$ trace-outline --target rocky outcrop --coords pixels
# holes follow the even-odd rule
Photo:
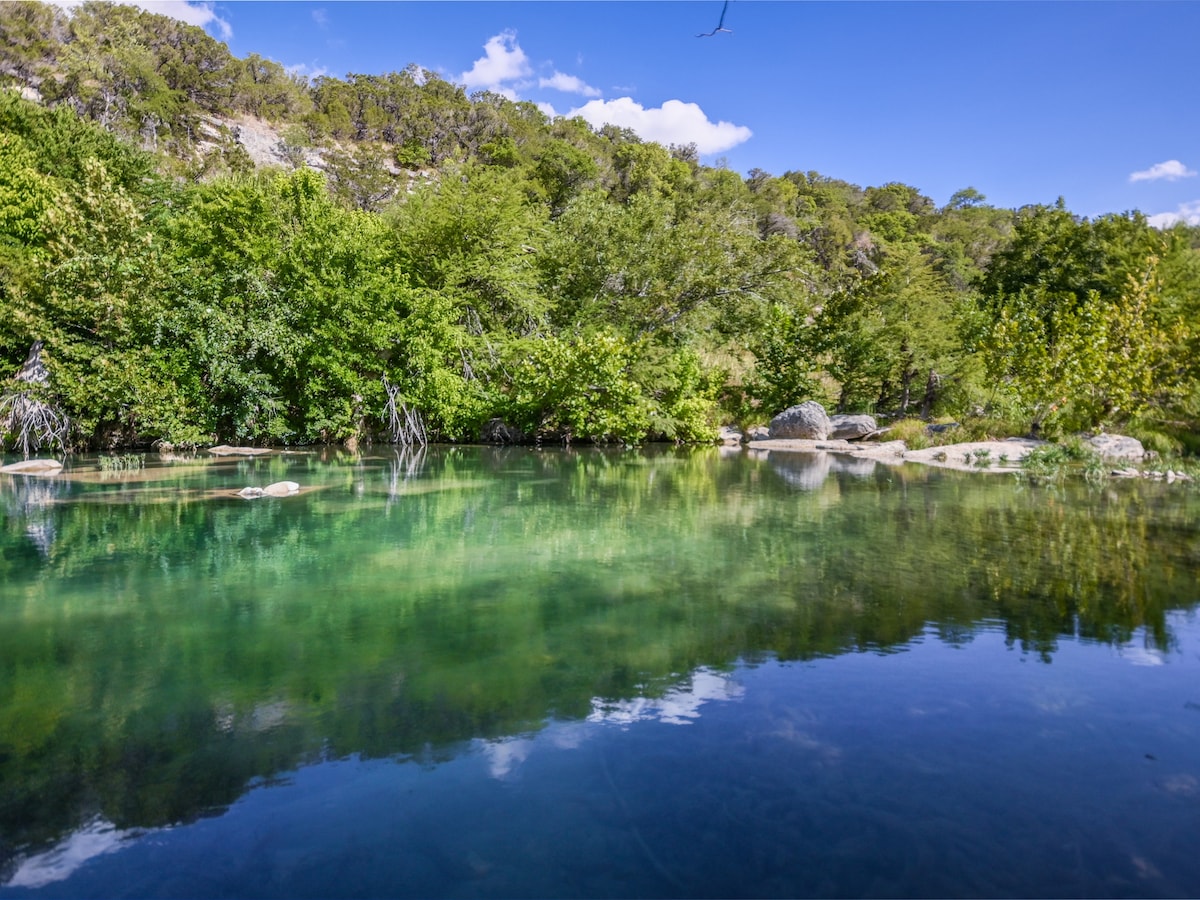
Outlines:
[[[867,415],[835,415],[830,417],[831,431],[829,435],[830,439],[860,440],[878,431],[878,426],[874,417]]]
[[[1120,435],[1100,434],[1089,438],[1087,442],[1103,459],[1114,460],[1130,460],[1141,461],[1145,456],[1145,451],[1141,442],[1134,438]]]
[[[770,424],[770,439],[824,440],[829,436],[831,428],[830,420],[822,405],[814,401],[807,401],[796,406],[791,407],[774,417]]]

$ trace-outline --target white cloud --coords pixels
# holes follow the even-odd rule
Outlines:
[[[1171,227],[1179,222],[1183,222],[1191,226],[1200,226],[1200,200],[1189,203],[1182,203],[1175,212],[1166,212],[1147,216],[1147,223],[1152,227],[1162,229]]]
[[[315,23],[323,30],[328,26],[328,12],[323,8],[317,8],[312,11],[312,17]]]
[[[491,90],[508,96],[512,94],[511,90],[501,88],[504,82],[513,81],[529,76],[532,72],[527,56],[517,43],[515,31],[508,30],[489,38],[484,46],[485,56],[475,61],[472,69],[462,74],[459,79],[468,89],[479,88]]]
[[[1129,177],[1130,182],[1162,180],[1174,181],[1183,178],[1196,176],[1198,172],[1188,169],[1180,160],[1170,160],[1153,165],[1148,169],[1132,173]]]
[[[132,5],[153,13],[171,17],[202,28],[215,27],[221,39],[227,41],[233,36],[232,28],[229,22],[216,15],[213,2],[186,2],[186,0],[126,0],[126,5]],[[82,4],[83,0],[48,0],[51,4],[69,11]]]
[[[551,78],[540,78],[538,84],[539,88],[548,88],[567,93],[573,93],[588,97],[600,97],[602,92],[598,89],[587,84],[578,77],[555,71]]]
[[[285,70],[291,75],[302,78],[310,82],[314,81],[318,78],[328,75],[330,70],[324,66],[320,66],[310,67],[306,64],[302,63],[291,65],[285,65]]]
[[[551,119],[557,118],[559,114],[555,109],[552,104],[544,102],[538,102],[534,105],[545,115]]]
[[[747,141],[752,135],[750,128],[723,121],[715,123],[710,121],[698,104],[669,99],[657,108],[645,108],[628,96],[612,100],[593,100],[569,113],[571,117],[580,116],[596,128],[607,123],[631,129],[644,139],[665,144],[695,144],[700,153],[707,154],[722,152]]]

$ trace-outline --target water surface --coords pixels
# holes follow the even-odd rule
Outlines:
[[[1195,617],[1200,551],[1197,493],[1175,484],[1026,486],[1007,476],[885,466],[828,455],[447,449],[411,454],[290,453],[252,460],[148,459],[146,470],[107,474],[83,457],[60,478],[0,480],[0,895],[7,896],[1171,896],[1200,894],[1200,624]],[[233,491],[288,478],[305,487],[299,496],[242,501]]]

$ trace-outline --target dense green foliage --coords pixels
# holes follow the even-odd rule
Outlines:
[[[130,7],[88,2],[68,13],[35,2],[0,3],[0,170],[0,375],[14,373],[33,341],[44,340],[53,401],[71,418],[76,446],[362,440],[386,434],[387,383],[439,440],[472,440],[493,416],[542,438],[624,442],[705,439],[721,421],[764,422],[785,406],[815,398],[841,410],[920,416],[985,414],[1045,434],[1119,426],[1178,447],[1200,418],[1200,229],[1158,231],[1136,213],[1081,220],[1060,206],[1001,210],[967,187],[940,209],[914,187],[897,183],[865,188],[810,172],[739,174],[699,164],[695,148],[648,144],[626,130],[546,117],[531,104],[465,90],[421,69],[305,81],[254,55],[242,60],[200,29]],[[274,166],[256,165],[237,136],[240,128],[275,129]]]

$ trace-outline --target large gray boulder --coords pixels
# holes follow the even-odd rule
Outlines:
[[[830,417],[831,429],[830,438],[835,439],[854,440],[863,438],[878,431],[878,426],[874,417],[867,415],[835,415]]]
[[[822,405],[814,401],[807,401],[796,406],[790,407],[773,418],[770,424],[770,438],[777,439],[825,440],[829,435],[831,428],[830,420]]]
[[[1104,459],[1142,460],[1146,454],[1142,443],[1134,438],[1120,435],[1100,434],[1089,438],[1088,442],[1097,453]]]

